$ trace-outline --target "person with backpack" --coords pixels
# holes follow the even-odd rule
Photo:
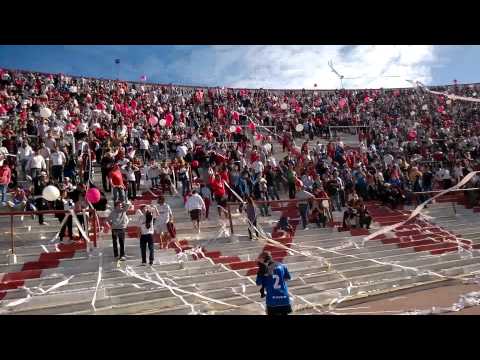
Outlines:
[[[290,274],[286,265],[284,264],[273,261],[271,253],[267,251],[263,251],[259,256],[257,260],[259,266],[256,279],[256,284],[262,288],[260,290],[262,298],[266,289],[266,315],[286,315],[292,312],[291,304],[288,290],[287,281],[291,280]]]

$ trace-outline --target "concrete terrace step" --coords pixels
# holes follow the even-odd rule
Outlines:
[[[458,261],[450,261],[449,263],[457,265],[465,264],[465,261],[471,261],[472,259],[465,260],[457,260],[458,256],[452,256],[457,254],[451,254],[453,255],[449,255],[449,259],[455,259]],[[441,257],[430,257],[432,258],[427,261],[424,260],[422,263],[422,266],[425,266],[425,263],[428,263],[429,266],[432,262],[434,263],[438,262],[437,260]],[[407,261],[407,262],[403,263],[406,265],[411,265],[411,263]],[[448,259],[446,258],[448,257],[443,257],[444,260]],[[175,281],[178,283],[178,282],[176,279]],[[234,278],[233,281],[236,281]],[[197,281],[199,280],[197,277]],[[462,263],[461,261],[462,261],[464,262]],[[472,263],[467,263],[470,264]]]

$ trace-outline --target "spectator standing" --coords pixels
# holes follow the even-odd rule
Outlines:
[[[32,179],[38,178],[40,175],[42,171],[46,171],[47,168],[46,163],[44,158],[38,151],[34,151],[27,165],[27,169],[29,169],[30,175]]]
[[[141,265],[146,267],[146,251],[147,245],[149,250],[149,263],[151,267],[154,262],[154,244],[153,240],[154,228],[154,215],[153,211],[155,211],[157,218],[159,215],[158,211],[155,207],[153,210],[148,206],[141,214],[144,218],[141,224],[140,248],[142,261]]]
[[[189,213],[195,229],[200,233],[200,224],[201,212],[206,210],[204,202],[202,198],[197,192],[197,190],[193,190],[191,195],[188,199],[185,205],[186,208]]]
[[[157,208],[159,216],[156,220],[155,229],[158,234],[159,234],[160,238],[160,245],[162,248],[167,245],[168,241],[168,224],[173,222],[173,213],[170,206],[165,201],[164,196],[160,196],[158,199],[159,204]]]
[[[248,226],[249,239],[252,240],[252,232],[253,226],[257,227],[257,213],[256,208],[251,197],[247,195],[246,202],[246,206],[245,210],[247,215],[248,220],[250,221],[251,225]],[[256,236],[258,237],[258,231],[254,228]]]
[[[63,181],[63,169],[66,162],[66,158],[65,154],[61,151],[59,150],[58,145],[54,145],[54,147],[53,151],[50,156],[52,164],[52,178],[54,181],[61,182]]]
[[[124,247],[126,229],[129,223],[129,219],[127,215],[127,212],[129,208],[128,204],[118,200],[114,202],[114,207],[109,216],[108,220],[111,226],[112,239],[114,258],[122,261],[126,260],[125,253],[125,245]],[[120,253],[118,250],[118,244],[120,249]]]
[[[314,195],[308,192],[302,187],[302,190],[297,193],[295,198],[299,200],[297,204],[300,214],[302,222],[303,230],[308,230],[307,223],[308,225],[309,207],[309,200],[313,199]]]
[[[33,150],[26,140],[22,141],[22,145],[18,150],[17,155],[17,159],[20,163],[24,181],[26,179],[27,171],[26,172],[28,162],[33,155]]]
[[[122,202],[126,201],[125,200],[125,186],[123,181],[123,177],[119,166],[117,165],[119,164],[114,164],[109,174],[110,183],[112,188],[113,196],[113,200],[114,202],[118,200]]]
[[[6,206],[7,197],[8,185],[10,184],[11,180],[11,171],[10,167],[7,163],[7,161],[4,161],[0,166],[0,190],[2,206]]]

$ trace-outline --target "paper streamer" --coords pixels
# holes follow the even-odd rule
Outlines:
[[[100,252],[99,255],[99,265],[97,281],[91,304],[94,311],[96,311],[95,303],[96,301],[98,289],[100,285],[102,279],[103,267],[103,253]]]
[[[204,296],[200,294],[184,290],[177,287],[172,287],[175,291],[182,292],[182,293],[198,297],[204,300],[216,303],[222,305],[237,308],[240,306],[226,303],[221,301]],[[148,279],[139,275],[129,266],[128,266],[124,269],[126,270],[120,269],[118,270],[126,275],[134,277],[144,281],[152,283],[161,287],[166,287],[165,285],[159,282],[154,280]]]
[[[480,103],[480,99],[476,98],[466,97],[462,96],[458,96],[454,94],[449,94],[445,92],[443,92],[433,91],[429,89],[419,81],[416,81],[416,85],[426,92],[433,94],[444,96],[452,100],[459,100],[471,102],[475,102]],[[412,83],[414,82],[408,81]]]
[[[432,307],[431,309],[423,310],[417,310],[409,311],[401,313],[401,315],[426,315],[439,314],[451,312],[457,312],[467,308],[480,305],[480,292],[471,292],[460,296],[459,300],[450,307]]]

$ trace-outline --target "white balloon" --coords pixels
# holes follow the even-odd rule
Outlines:
[[[52,185],[48,185],[50,186],[45,187],[42,192],[42,196],[45,200],[49,201],[53,201],[57,200],[60,196],[60,192],[58,188]]]
[[[52,111],[48,108],[42,108],[40,111],[40,116],[43,118],[48,118],[52,115]]]
[[[450,105],[452,102],[452,100],[448,99],[446,102],[447,105]]]
[[[422,106],[422,110],[428,110],[428,105],[426,104]]]
[[[288,107],[289,106],[285,103],[282,103],[280,106],[280,107],[282,110],[286,110]]]
[[[229,131],[232,133],[236,132],[236,127],[232,125],[231,127],[230,125]]]
[[[304,126],[301,124],[297,124],[295,128],[296,131],[298,132],[302,132],[304,130]]]
[[[411,111],[410,115],[413,116],[415,115],[415,111]]]
[[[166,120],[164,119],[160,119],[159,122],[160,126],[163,127],[166,125]]]

